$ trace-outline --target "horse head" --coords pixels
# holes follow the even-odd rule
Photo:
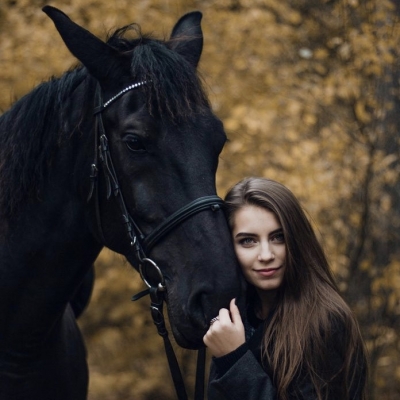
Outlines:
[[[227,138],[222,123],[213,113],[196,72],[202,49],[201,13],[195,12],[184,15],[174,26],[169,40],[163,41],[144,36],[129,40],[122,37],[126,29],[121,30],[104,42],[72,21],[67,15],[52,7],[46,6],[44,10],[52,20],[69,50],[86,68],[97,88],[97,94],[93,101],[94,116],[90,119],[97,128],[89,142],[92,147],[92,158],[85,161],[79,183],[82,199],[91,198],[86,206],[88,219],[94,237],[104,245],[125,256],[134,267],[142,266],[145,279],[157,283],[161,274],[165,282],[169,316],[173,333],[179,345],[190,348],[198,348],[213,316],[233,298],[239,296],[243,285],[232,244],[228,225],[216,195],[215,178],[219,155]],[[98,183],[91,184],[89,176]]]

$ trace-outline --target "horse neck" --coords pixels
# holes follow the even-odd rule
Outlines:
[[[47,334],[56,321],[64,311],[66,305],[78,287],[80,282],[96,258],[102,246],[94,238],[86,221],[86,205],[79,192],[79,181],[86,162],[90,164],[92,153],[83,158],[82,152],[88,151],[90,131],[81,134],[77,133],[55,153],[46,183],[38,197],[28,199],[18,212],[7,220],[0,238],[0,315],[0,336],[19,344],[24,343],[40,342]],[[63,125],[72,127],[76,126],[77,122],[72,118]],[[83,127],[88,121],[81,121]],[[75,97],[80,94],[76,90]]]

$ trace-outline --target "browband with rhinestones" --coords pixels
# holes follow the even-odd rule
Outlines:
[[[147,81],[142,81],[129,85],[103,104],[95,108],[94,114],[96,114],[102,111],[113,102],[127,92],[143,85],[147,83]]]

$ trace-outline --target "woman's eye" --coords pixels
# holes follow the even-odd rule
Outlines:
[[[272,237],[272,241],[279,243],[283,243],[285,240],[284,235],[283,233],[279,233],[277,234]]]
[[[124,141],[129,150],[133,151],[134,152],[145,152],[146,150],[141,138],[139,136],[135,135],[129,135],[124,138]]]
[[[239,243],[244,246],[248,246],[254,244],[255,242],[256,241],[252,238],[244,238],[240,240]]]

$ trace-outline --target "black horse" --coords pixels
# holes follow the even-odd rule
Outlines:
[[[103,246],[125,255],[133,266],[145,265],[145,279],[157,283],[159,272],[152,262],[157,263],[165,280],[170,321],[176,341],[183,347],[199,348],[211,318],[235,296],[240,293],[242,282],[231,242],[228,226],[215,193],[215,176],[220,152],[226,139],[221,121],[213,114],[196,72],[203,45],[200,12],[188,13],[176,23],[169,40],[162,41],[137,33],[136,39],[127,39],[130,27],[119,29],[105,43],[74,23],[63,12],[51,7],[43,9],[53,21],[67,46],[83,65],[41,84],[15,104],[0,120],[0,398],[10,400],[25,399],[78,400],[86,398],[88,377],[84,345],[70,304]]]

